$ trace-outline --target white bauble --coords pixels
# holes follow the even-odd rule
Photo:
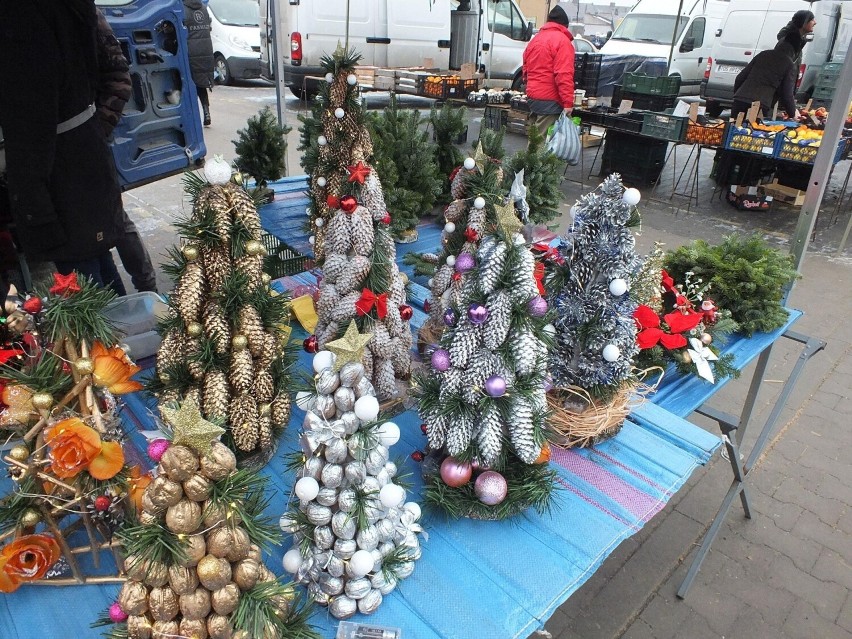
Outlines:
[[[317,178],[317,185],[320,187],[325,187],[327,183],[327,182],[326,178],[321,176]]]
[[[354,408],[354,412],[357,418],[363,422],[371,422],[377,418],[379,411],[379,403],[376,397],[371,395],[366,395],[359,398],[355,403]]]
[[[324,370],[332,367],[336,356],[331,351],[325,350],[321,350],[314,355],[312,364],[315,372],[320,373]]]
[[[468,157],[464,161],[463,165],[466,170],[473,170],[475,166],[476,166],[475,161],[473,158]]]
[[[400,429],[398,425],[393,422],[386,422],[378,428],[377,433],[380,441],[384,446],[388,447],[392,446],[398,442],[400,438]]]
[[[635,188],[629,188],[624,191],[623,197],[623,201],[627,204],[633,206],[637,205],[641,199],[641,194],[639,190]]]
[[[610,281],[609,286],[610,293],[616,296],[622,296],[627,290],[628,286],[626,280],[622,278],[616,278]]]
[[[306,501],[310,501],[317,497],[320,488],[317,480],[312,477],[303,477],[295,483],[295,493],[300,500]]]
[[[320,135],[319,137],[318,135],[317,141],[320,146],[325,146],[327,143],[327,139],[324,135]]]
[[[324,219],[320,217],[319,217],[315,220],[315,224],[317,228],[322,228],[324,225]]]
[[[205,178],[209,183],[217,185],[227,184],[231,180],[232,170],[230,164],[224,160],[222,156],[218,155],[214,155],[213,159],[205,161],[204,174]]]
[[[284,554],[282,562],[285,571],[291,574],[296,574],[304,561],[298,548],[292,548]]]
[[[456,228],[456,225],[452,222],[447,222],[444,227],[444,231],[449,234],[454,232]]]
[[[481,209],[480,210],[484,208],[486,204],[486,202],[484,198],[480,196],[479,196],[475,198],[474,203],[474,208],[479,209]]]
[[[548,324],[543,327],[543,332],[551,337],[551,338],[555,338],[557,334],[557,330],[553,324]]]
[[[355,552],[349,560],[349,571],[357,578],[363,577],[373,570],[375,560],[371,552],[363,549]]]
[[[456,257],[451,255],[446,258],[446,264],[451,267],[455,266],[456,261]]]
[[[614,362],[618,360],[620,356],[620,350],[615,344],[609,344],[604,347],[602,354],[604,359],[608,362]]]
[[[312,214],[310,206],[305,209],[305,212],[306,216],[310,217]]]
[[[309,236],[308,240],[309,244],[314,245],[316,241],[316,240],[315,236]]]
[[[331,83],[333,82],[334,78],[333,74],[330,72],[325,74],[324,78],[326,82],[330,84]]]
[[[353,86],[357,84],[357,76],[353,74],[349,74],[348,76],[347,74],[347,83],[351,86]]]
[[[411,513],[415,521],[419,520],[422,512],[420,507],[418,503],[414,502],[409,502],[404,505],[403,509]]]
[[[434,283],[434,279],[432,278],[430,278],[427,282],[427,286],[431,289]]]
[[[386,508],[396,508],[402,503],[405,497],[405,491],[402,487],[392,483],[389,483],[381,488],[379,495],[380,503]]]
[[[337,109],[336,107],[334,114],[337,119],[343,119],[345,116],[345,112],[343,108],[338,107]]]

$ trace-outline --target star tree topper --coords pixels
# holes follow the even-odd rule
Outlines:
[[[204,419],[194,401],[186,399],[178,409],[162,407],[163,414],[167,422],[171,424],[173,428],[172,444],[177,445],[187,445],[205,456],[211,452],[212,442],[222,435],[225,430]]]
[[[509,202],[499,205],[495,205],[495,210],[498,227],[504,231],[511,239],[514,233],[520,232],[522,225],[515,212],[515,205],[510,199]]]
[[[475,151],[474,158],[475,165],[479,170],[483,174],[486,164],[489,160],[488,156],[484,153],[481,141],[479,142]]]
[[[370,173],[370,167],[366,165],[360,160],[356,165],[347,166],[346,169],[349,174],[348,180],[350,183],[357,182],[360,184],[364,184],[366,178]]]
[[[356,323],[352,319],[343,337],[326,344],[326,349],[334,353],[336,357],[333,366],[333,371],[337,372],[346,364],[352,362],[361,363],[366,345],[373,337],[372,333],[359,334]]]
[[[74,293],[80,292],[81,288],[78,283],[77,273],[73,271],[67,275],[63,275],[57,272],[53,273],[54,282],[53,286],[49,289],[50,293],[63,297],[67,297]]]

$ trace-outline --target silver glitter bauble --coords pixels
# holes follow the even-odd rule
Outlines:
[[[341,439],[336,439],[327,444],[324,451],[324,456],[327,462],[331,464],[341,464],[347,459],[349,450],[346,443]]]
[[[370,592],[372,588],[369,579],[363,577],[361,578],[351,579],[346,582],[345,589],[346,595],[356,600],[360,599]]]
[[[371,525],[366,528],[361,529],[356,536],[356,541],[358,548],[369,551],[377,547],[379,543],[379,538],[377,528],[375,525]]]
[[[316,377],[316,387],[317,391],[321,396],[326,395],[332,395],[340,385],[340,379],[337,373],[334,372],[330,369],[325,369]]]
[[[336,512],[331,519],[331,525],[333,533],[340,539],[354,539],[357,529],[356,523],[354,519],[350,514],[340,511]]]
[[[359,398],[365,396],[375,396],[375,389],[372,383],[366,377],[362,377],[355,385],[354,388],[356,395]]]
[[[323,485],[329,488],[336,488],[341,485],[343,478],[343,468],[338,464],[326,464],[323,468],[321,474],[321,481]]]
[[[334,577],[329,574],[325,573],[320,576],[319,582],[321,590],[330,596],[334,596],[343,592],[344,588],[344,580],[339,577]]]
[[[345,561],[351,559],[351,558],[357,550],[357,544],[354,539],[337,539],[334,543],[333,550],[335,555],[339,557]]]
[[[359,429],[361,424],[354,412],[347,412],[342,414],[340,418],[343,422],[345,429],[346,434],[349,435],[353,434]]]
[[[347,488],[340,491],[337,499],[338,507],[342,512],[350,513],[354,510],[357,500],[355,491],[351,489]]]
[[[318,504],[329,507],[333,506],[337,503],[338,495],[337,490],[333,488],[321,487],[315,500]]]
[[[382,519],[377,522],[376,527],[380,542],[386,542],[392,540],[394,535],[394,523],[388,519]]]
[[[360,485],[365,479],[367,475],[366,465],[363,462],[355,460],[348,463],[344,466],[345,475],[351,484],[356,485]]]
[[[357,610],[357,605],[356,601],[347,596],[341,595],[333,598],[329,604],[329,611],[336,619],[346,619],[354,615]]]
[[[329,395],[319,395],[316,401],[316,405],[314,409],[318,414],[327,419],[335,418],[336,412],[336,408],[333,397]]]
[[[355,393],[351,388],[341,387],[334,392],[334,401],[337,408],[341,413],[353,410],[355,402]]]
[[[380,591],[376,589],[372,589],[364,596],[358,600],[358,609],[361,614],[371,614],[377,611],[383,600],[383,597]]]
[[[387,573],[387,577],[385,571],[379,571],[370,578],[371,585],[378,590],[384,595],[386,595],[393,591],[397,584],[398,583],[396,577],[391,573]]]
[[[311,501],[307,506],[305,511],[307,519],[313,524],[318,526],[325,525],[331,522],[332,518],[332,512],[330,508]]]
[[[315,545],[321,550],[326,550],[331,549],[335,541],[334,534],[329,526],[319,526],[314,529],[313,537]]]
[[[309,457],[306,461],[300,474],[301,477],[311,477],[319,481],[320,480],[322,471],[325,465],[325,463],[323,459],[319,457]]]
[[[348,388],[354,387],[364,376],[364,366],[359,362],[349,362],[342,367],[339,372],[339,376],[341,385]]]

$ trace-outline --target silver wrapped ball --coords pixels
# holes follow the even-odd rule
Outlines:
[[[354,554],[357,550],[357,544],[354,539],[337,539],[334,543],[333,550],[335,555],[347,562]]]
[[[313,537],[315,545],[321,550],[328,550],[333,547],[335,540],[334,534],[329,526],[319,526],[314,529]]]
[[[317,376],[316,383],[317,392],[321,395],[332,395],[340,385],[340,380],[338,374],[329,369],[325,369]]]
[[[335,554],[332,554],[326,567],[327,572],[334,577],[342,577],[345,573],[345,565],[344,560]]]
[[[329,611],[336,619],[346,619],[354,615],[357,610],[357,604],[355,600],[343,595],[333,597],[329,604]]]
[[[382,593],[382,595],[386,595],[393,591],[397,584],[397,580],[393,573],[388,573],[387,578],[384,571],[379,571],[370,578],[371,585]]]
[[[332,419],[336,414],[336,408],[333,397],[329,395],[321,395],[317,397],[316,405],[314,410],[320,415],[326,419]]]
[[[407,557],[414,561],[418,560],[422,555],[422,549],[419,543],[419,539],[412,532],[401,545],[402,546],[408,548]]]
[[[354,386],[356,397],[359,398],[365,396],[375,396],[375,389],[372,383],[366,377],[362,377]]]
[[[375,475],[376,479],[381,487],[383,487],[389,483],[392,478],[384,467]]]
[[[337,500],[339,510],[350,514],[354,509],[357,501],[355,491],[349,488],[345,488],[339,492]]]
[[[373,571],[378,572],[382,571],[382,566],[384,557],[377,548],[370,551],[373,558],[374,564]]]
[[[348,458],[348,448],[346,443],[341,439],[336,439],[325,446],[324,456],[327,462],[331,464],[341,464]]]
[[[378,534],[380,543],[391,541],[394,535],[394,523],[388,519],[382,519],[377,522],[376,527]]]
[[[338,495],[337,490],[333,488],[321,487],[315,501],[321,505],[330,507],[335,505],[337,503]]]
[[[356,542],[359,549],[370,551],[377,547],[379,543],[379,539],[377,527],[374,525],[370,525],[366,528],[359,530],[356,536]]]
[[[358,600],[358,609],[361,614],[371,614],[377,611],[382,602],[383,598],[382,593],[376,589],[371,589],[365,596]]]
[[[359,429],[361,424],[354,412],[345,412],[340,418],[344,424],[346,434],[349,435],[353,434]]]
[[[337,408],[341,413],[353,410],[355,402],[355,393],[351,388],[345,387],[339,387],[334,393],[334,401]]]
[[[378,548],[379,552],[385,557],[396,549],[396,545],[391,541],[384,541],[386,542],[381,542]]]
[[[357,526],[355,520],[350,514],[340,511],[336,512],[331,519],[331,525],[333,533],[340,539],[354,539],[357,530]]]
[[[324,486],[330,488],[336,488],[341,485],[343,478],[343,467],[338,464],[326,464],[322,469],[320,477],[321,477],[321,481]]]
[[[306,461],[299,475],[301,477],[311,477],[319,481],[325,464],[324,460],[320,457],[309,457]]]
[[[364,480],[360,486],[361,490],[365,493],[375,493],[375,496],[379,494],[381,487],[376,477],[368,475]]]
[[[346,595],[356,600],[360,599],[370,592],[372,588],[369,579],[362,577],[360,578],[352,579],[346,582],[345,589]]]
[[[299,530],[299,526],[293,514],[291,513],[285,513],[280,517],[279,521],[279,525],[281,529],[284,533],[294,533]]]
[[[317,431],[325,427],[325,422],[320,415],[312,411],[306,413],[302,426],[304,432],[308,432]],[[305,440],[302,444],[303,450],[307,444]],[[306,453],[307,455],[310,451],[308,449]]]
[[[342,593],[344,589],[344,580],[339,577],[334,577],[329,574],[325,573],[320,576],[319,582],[321,590],[329,596],[334,596]]]
[[[352,461],[346,464],[344,469],[347,480],[354,485],[360,485],[365,479],[367,475],[366,465],[361,461]]]
[[[359,362],[349,362],[342,367],[339,373],[340,384],[345,387],[350,388],[354,387],[364,376],[365,371],[363,365]]]
[[[330,508],[311,501],[305,511],[307,519],[313,524],[319,526],[325,525],[331,522],[332,518],[332,512]]]
[[[369,452],[365,460],[367,471],[370,475],[376,476],[383,469],[385,464],[388,460],[388,448],[382,445],[378,445]]]
[[[398,579],[401,580],[408,578],[413,572],[415,567],[414,561],[406,561],[399,564],[396,569],[395,573]]]
[[[376,524],[384,515],[384,508],[377,499],[369,502],[365,505],[364,512],[369,524]]]
[[[309,596],[313,601],[319,605],[325,606],[329,605],[329,596],[322,591],[319,583],[310,583],[308,586],[308,590]]]

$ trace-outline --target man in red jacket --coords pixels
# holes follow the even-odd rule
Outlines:
[[[554,124],[561,113],[566,110],[570,116],[574,100],[574,58],[573,35],[568,31],[569,19],[562,6],[557,5],[549,12],[547,21],[526,47],[523,57],[526,92],[529,100],[531,113],[529,124],[545,134],[550,126]]]

